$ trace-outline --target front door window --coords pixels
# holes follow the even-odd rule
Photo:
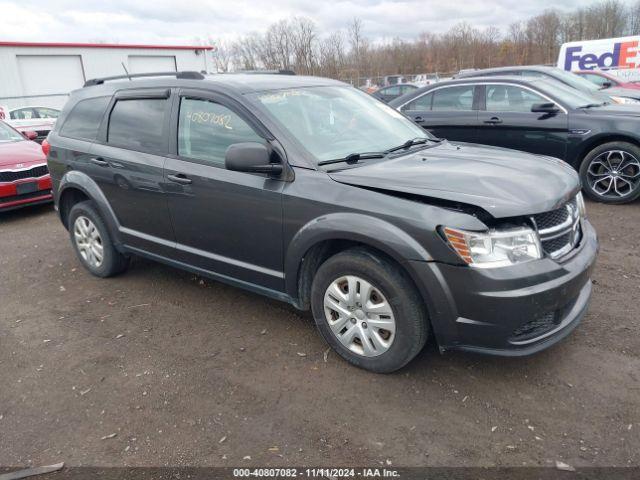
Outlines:
[[[182,157],[190,158],[204,161],[218,167],[224,167],[226,149],[233,144],[247,142],[258,142],[263,143],[264,141],[241,117],[223,105],[212,101],[197,99],[183,98],[181,102],[178,129],[178,154]]]

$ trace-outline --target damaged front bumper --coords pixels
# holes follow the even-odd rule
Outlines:
[[[586,220],[583,225],[583,236],[578,246],[560,260],[545,259],[508,267],[492,269],[477,269],[434,262],[410,262],[414,274],[418,277],[421,289],[427,301],[431,323],[441,351],[454,349],[508,356],[519,356],[531,354],[546,348],[566,337],[578,324],[587,311],[592,286],[590,278],[598,251],[597,236],[592,226]]]

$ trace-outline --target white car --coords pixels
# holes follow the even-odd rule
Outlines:
[[[418,74],[413,76],[411,83],[419,87],[427,86],[433,83],[437,83],[440,79],[439,75],[436,72],[431,74]]]
[[[4,121],[22,133],[29,131],[34,131],[38,134],[36,141],[41,142],[45,139],[54,125],[61,111],[53,108],[38,106],[27,106],[10,109],[0,106],[0,120]]]

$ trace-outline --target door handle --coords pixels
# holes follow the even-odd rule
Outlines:
[[[424,121],[423,117],[419,116],[415,116],[417,117],[414,117],[414,121],[416,122],[420,122]]]
[[[167,175],[167,178],[171,181],[184,185],[191,184],[192,180],[190,179],[185,175],[181,173],[176,173],[178,174],[171,174]]]
[[[96,165],[103,167],[108,167],[109,165],[109,163],[107,161],[100,157],[96,157],[94,158],[90,158],[90,162]]]
[[[484,121],[485,124],[489,124],[494,125],[503,123],[502,119],[501,119],[498,117],[493,117],[489,119]]]

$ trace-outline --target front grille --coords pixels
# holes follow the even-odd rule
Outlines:
[[[48,169],[46,165],[40,165],[30,169],[15,171],[0,171],[0,182],[12,182],[18,180],[30,178],[36,178],[44,176],[48,173]]]
[[[558,237],[548,240],[542,241],[542,245],[544,250],[548,253],[552,253],[560,250],[567,245],[571,243],[571,232],[562,235]]]
[[[532,217],[539,234],[543,251],[552,258],[559,258],[571,251],[580,241],[581,235],[580,216],[576,199],[574,198],[561,207],[555,210],[534,215]]]
[[[40,190],[26,194],[9,196],[5,197],[0,197],[0,204],[8,203],[14,201],[24,200],[38,197],[52,194],[52,189],[47,189],[45,190]]]
[[[540,229],[545,229],[553,227],[557,225],[561,224],[566,221],[569,216],[569,212],[565,206],[558,209],[552,211],[534,215],[534,219],[539,230]],[[571,204],[575,204],[575,200],[568,203]]]

